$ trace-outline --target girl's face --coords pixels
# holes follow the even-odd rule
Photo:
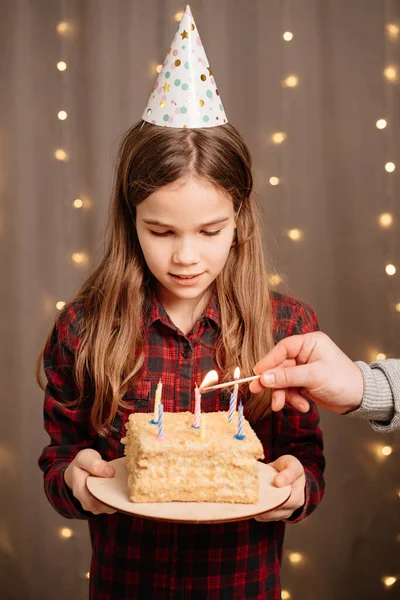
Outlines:
[[[136,227],[139,240],[147,266],[159,284],[159,293],[162,300],[172,302],[180,299],[195,300],[206,291],[224,267],[233,241],[235,226],[233,203],[230,197],[209,184],[205,179],[190,178],[159,189],[138,205],[136,211]]]

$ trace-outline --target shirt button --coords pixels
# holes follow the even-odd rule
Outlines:
[[[187,349],[183,349],[181,352],[182,357],[186,359],[188,357],[189,353]]]

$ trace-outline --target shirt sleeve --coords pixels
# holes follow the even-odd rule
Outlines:
[[[319,426],[319,415],[317,407],[311,400],[307,399],[310,405],[310,410],[305,414],[300,412],[287,403],[282,411],[272,413],[275,442],[274,447],[274,459],[286,454],[294,456],[302,463],[305,471],[305,502],[303,506],[296,510],[286,522],[294,523],[302,520],[311,514],[320,503],[324,493],[325,484],[323,476],[325,461],[323,454],[323,445],[322,432]],[[311,308],[305,304],[301,304],[297,309],[293,321],[293,326],[288,335],[294,335],[308,333],[319,329],[317,319]]]
[[[373,429],[380,432],[391,432],[400,428],[400,359],[388,359],[374,362],[369,365],[363,362],[355,362],[362,372],[364,387],[364,392],[362,402],[359,408],[346,414],[346,416],[369,420]]]
[[[44,427],[50,438],[50,442],[43,450],[39,458],[38,463],[44,475],[44,487],[47,498],[56,511],[64,517],[81,519],[96,518],[94,514],[84,510],[64,480],[64,471],[80,450],[94,446],[97,435],[90,423],[91,400],[88,394],[84,394],[84,401],[77,406],[70,404],[80,396],[74,376],[75,352],[79,342],[78,333],[79,323],[75,310],[70,306],[65,308],[57,320],[44,351],[44,370],[47,381],[44,404]]]

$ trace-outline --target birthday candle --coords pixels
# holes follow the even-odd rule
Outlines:
[[[151,422],[151,423],[156,424],[158,423],[159,410],[159,406],[161,401],[162,393],[162,383],[160,378],[158,385],[157,383],[157,386],[155,396],[154,411],[153,418]]]
[[[236,436],[235,437],[240,440],[244,438],[245,436],[243,432],[243,405],[241,401],[240,401],[238,409],[238,432]]]
[[[232,394],[231,392],[229,407],[228,418],[228,422],[232,422],[234,413],[236,409],[238,392],[238,384],[235,384],[234,387]],[[239,379],[240,377],[240,371],[239,367],[237,367],[234,372],[234,379]]]
[[[197,429],[200,427],[201,406],[201,395],[198,388],[196,383],[195,390],[195,409],[194,422],[192,426],[193,427]]]
[[[158,419],[158,438],[161,439],[164,437],[163,430],[163,404],[160,400],[159,406]]]

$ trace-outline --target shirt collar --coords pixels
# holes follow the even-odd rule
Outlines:
[[[151,298],[151,306],[144,321],[145,326],[151,326],[154,322],[159,321],[170,327],[175,327],[157,295],[153,290]],[[207,319],[220,329],[221,326],[221,317],[219,304],[216,291],[215,288],[207,306],[200,318]]]

